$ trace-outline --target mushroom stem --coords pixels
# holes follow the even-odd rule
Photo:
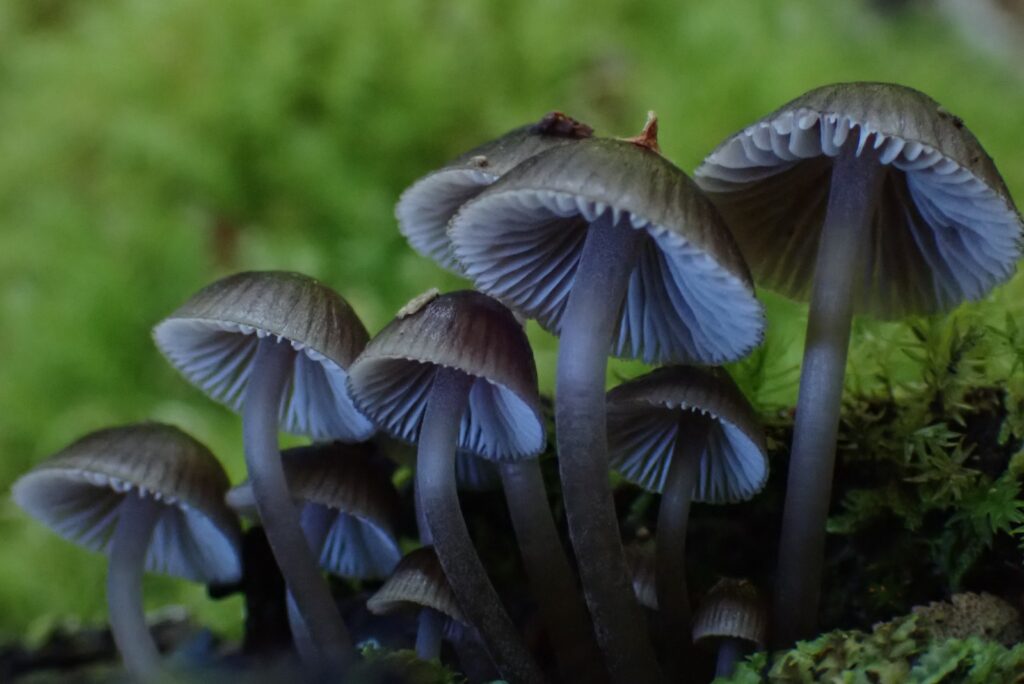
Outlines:
[[[315,558],[319,558],[325,541],[335,519],[335,514],[325,506],[307,503],[303,506],[300,518],[300,525],[309,547]],[[319,655],[311,636],[303,620],[290,590],[288,590],[286,599],[290,630],[292,635],[294,644],[303,662],[308,663],[317,662]]]
[[[661,680],[646,628],[645,619],[634,596],[625,560],[609,479],[605,395],[607,359],[614,340],[623,303],[642,235],[625,222],[613,223],[610,210],[597,219],[588,230],[572,288],[562,318],[556,384],[555,411],[560,473],[569,529],[594,630],[613,681],[631,684]]]
[[[791,645],[795,640],[811,636],[815,632],[819,601],[825,537],[825,524],[829,506],[844,377],[852,318],[855,281],[860,272],[864,246],[868,242],[876,199],[886,172],[871,149],[856,154],[857,136],[853,135],[834,162],[828,205],[817,254],[788,475],[776,580],[773,640],[780,647]]]
[[[606,679],[587,611],[553,519],[538,459],[530,459],[499,464],[508,508],[532,591],[547,629],[564,681],[600,682]]]
[[[133,679],[146,682],[159,679],[161,670],[159,651],[146,622],[142,597],[142,579],[145,568],[145,559],[160,512],[161,506],[153,499],[130,490],[125,496],[118,513],[118,521],[111,542],[107,582],[108,609],[113,637],[127,670]]]
[[[685,546],[689,512],[694,490],[698,479],[700,461],[711,425],[710,418],[689,410],[680,417],[674,450],[663,488],[657,524],[656,551],[656,586],[661,627],[659,631],[664,649],[669,674],[679,674],[691,646],[692,619],[686,577]]]
[[[723,638],[719,644],[716,665],[716,678],[721,677],[730,677],[734,672],[737,662],[745,656],[747,648],[746,644],[742,639],[730,638]]]
[[[460,508],[455,481],[454,462],[463,416],[467,408],[473,377],[455,369],[439,368],[434,378],[423,417],[417,457],[416,484],[419,488],[423,510],[436,552],[461,608],[471,623],[477,627],[494,662],[503,678],[515,682],[541,682],[542,675],[505,610],[474,548]]]
[[[287,342],[278,342],[272,335],[260,339],[248,384],[243,415],[243,436],[247,466],[260,518],[279,567],[320,658],[318,662],[306,664],[320,668],[326,663],[333,667],[346,668],[351,662],[353,655],[351,641],[338,613],[333,599],[300,526],[299,516],[289,494],[277,441],[278,410],[295,354]]]
[[[439,659],[441,653],[442,639],[445,616],[437,611],[430,608],[423,608],[420,612],[418,618],[418,627],[415,647],[417,655],[420,659],[427,660]]]

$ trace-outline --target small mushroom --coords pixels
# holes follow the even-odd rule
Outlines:
[[[298,513],[289,496],[278,449],[278,428],[320,440],[364,441],[374,433],[373,425],[354,408],[346,389],[347,368],[365,345],[369,334],[345,300],[325,285],[304,275],[282,272],[251,272],[232,275],[205,287],[153,329],[154,339],[166,358],[190,381],[212,397],[242,414],[246,461],[261,519],[279,566],[321,657],[344,668],[354,655],[351,640],[300,527]]]
[[[733,673],[737,662],[754,649],[764,648],[768,622],[767,611],[754,586],[748,580],[722,578],[710,589],[695,616],[692,635],[694,643],[709,643],[717,646],[716,677],[730,677]]]
[[[781,647],[815,633],[827,516],[852,315],[859,311],[886,318],[947,310],[967,299],[978,299],[1011,276],[1021,253],[1022,220],[993,162],[961,120],[923,93],[898,85],[879,83],[846,83],[821,87],[806,93],[729,138],[708,156],[694,176],[724,214],[761,284],[810,303],[779,554],[773,636]]]
[[[607,394],[609,446],[612,467],[629,480],[661,496],[656,539],[657,592],[662,626],[660,632],[671,667],[676,670],[688,644],[677,642],[690,632],[691,618],[686,578],[685,541],[691,500],[721,504],[749,499],[764,487],[769,473],[763,432],[753,409],[725,370],[672,366],[658,369],[616,387]]]
[[[761,341],[765,318],[743,259],[714,207],[684,173],[657,152],[656,120],[651,119],[642,135],[632,140],[588,139],[552,148],[519,164],[459,210],[448,229],[454,254],[478,288],[508,303],[560,336],[555,409],[560,471],[569,527],[597,637],[616,682],[655,681],[660,677],[639,608],[630,591],[608,477],[604,392],[608,353],[659,363],[683,361],[717,363],[742,357]]]
[[[205,583],[230,583],[240,579],[240,533],[236,517],[222,502],[229,483],[225,472],[207,448],[177,428],[156,423],[145,423],[102,430],[88,434],[41,463],[15,482],[12,492],[14,501],[26,512],[69,541],[110,556],[107,595],[113,637],[131,677],[151,682],[161,678],[160,655],[145,620],[142,596],[142,576],[145,570]]]
[[[351,445],[333,442],[284,450],[281,455],[289,490],[293,499],[300,508],[300,524],[308,544],[324,570],[338,576],[355,579],[382,579],[390,574],[401,557],[396,531],[400,508],[398,495],[386,474],[372,462],[372,447],[368,444]],[[288,602],[290,624],[297,648],[307,662],[317,657],[307,630],[289,592]],[[255,500],[250,482],[246,482],[229,491],[226,500],[235,510],[256,517]]]
[[[551,112],[536,122],[515,129],[494,140],[470,150],[444,166],[419,179],[404,191],[395,209],[400,231],[416,251],[432,259],[446,269],[462,274],[461,267],[452,256],[446,231],[450,219],[462,205],[523,160],[552,147],[592,136],[591,128],[559,112]]]
[[[474,548],[460,509],[454,478],[454,459],[458,449],[494,460],[519,460],[533,457],[543,450],[546,438],[540,412],[532,354],[522,330],[506,307],[478,292],[464,291],[437,296],[405,311],[378,334],[350,368],[349,385],[357,406],[391,436],[418,445],[416,486],[431,539],[465,616],[479,631],[502,676],[515,681],[540,681],[541,675],[495,591]]]

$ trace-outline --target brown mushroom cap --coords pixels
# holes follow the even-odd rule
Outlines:
[[[207,448],[177,428],[155,422],[105,429],[86,435],[33,468],[12,486],[14,502],[65,539],[92,550],[106,554],[117,523],[119,507],[129,491],[163,504],[144,563],[148,571],[180,577],[203,583],[236,581],[240,575],[240,535],[237,519],[222,501],[230,483],[225,472]]]
[[[767,610],[755,587],[748,580],[724,578],[716,583],[709,591],[694,617],[693,638],[695,643],[705,639],[722,638],[734,638],[754,643],[759,647],[764,647],[767,628]]]
[[[833,160],[848,137],[856,137],[858,149],[872,148],[886,169],[862,274],[855,283],[855,310],[887,318],[950,309],[965,299],[977,299],[1011,276],[1021,253],[1022,220],[994,163],[962,121],[925,94],[902,86],[880,83],[844,83],[813,89],[720,143],[697,170],[694,177],[724,215],[759,283],[796,299],[807,300],[828,197]]]
[[[293,370],[282,401],[279,418],[282,430],[323,440],[363,441],[373,434],[372,424],[354,408],[346,390],[347,369],[368,341],[369,334],[347,302],[340,295],[318,281],[300,274],[284,272],[246,272],[227,277],[202,289],[153,329],[154,341],[170,362],[191,382],[213,398],[241,413],[248,380],[259,339],[269,335],[289,342],[296,353]]]
[[[592,138],[554,148],[526,160],[461,208],[448,229],[454,254],[480,289],[515,306],[555,335],[560,333],[562,314],[574,281],[580,255],[590,224],[606,216],[644,233],[630,280],[612,353],[651,362],[691,362],[716,363],[741,357],[760,342],[764,328],[763,311],[755,296],[749,272],[731,235],[714,206],[682,171],[658,153],[628,141]]]
[[[533,457],[543,451],[546,438],[537,388],[537,375],[527,337],[509,310],[493,299],[475,291],[464,291],[416,298],[372,340],[350,369],[349,386],[357,406],[384,431],[401,440],[417,442],[429,392],[438,368],[458,369],[474,378],[460,432],[458,449],[492,460],[513,460]]]
[[[551,112],[537,122],[516,128],[500,137],[474,148],[437,170],[419,179],[403,192],[395,208],[400,230],[414,249],[448,269],[461,274],[461,267],[451,254],[449,241],[446,233],[448,222],[461,206],[522,161],[554,146],[589,137],[592,133],[590,128],[558,112]]]
[[[367,602],[367,607],[372,613],[380,615],[389,614],[396,611],[429,608],[437,611],[452,619],[465,624],[466,620],[457,602],[434,550],[430,546],[417,549],[403,557],[389,579],[384,584]]]
[[[661,493],[674,454],[681,414],[690,410],[705,414],[713,419],[700,462],[698,478],[694,491],[694,500],[709,503],[727,503],[749,499],[765,486],[769,470],[764,434],[754,410],[727,373],[723,369],[682,366],[663,367],[613,388],[607,394],[609,455],[610,465],[627,479],[650,491]]]

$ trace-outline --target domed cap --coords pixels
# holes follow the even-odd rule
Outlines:
[[[458,449],[492,460],[514,460],[536,456],[543,450],[546,436],[540,408],[535,365],[527,338],[509,310],[493,299],[472,290],[439,295],[434,290],[413,300],[370,343],[351,367],[349,386],[357,407],[393,437],[416,443],[435,374],[441,367],[460,370],[475,379],[470,391],[468,407],[462,420]]]
[[[592,128],[558,112],[551,112],[535,123],[519,127],[494,140],[472,149],[441,168],[419,179],[402,194],[395,211],[400,230],[414,249],[450,270],[461,273],[461,268],[451,254],[447,231],[448,222],[461,206],[520,162],[551,147],[592,136]]]
[[[833,160],[849,137],[856,140],[858,155],[870,151],[886,169],[861,278],[855,283],[856,310],[884,317],[946,310],[966,299],[977,299],[1011,276],[1021,252],[1022,220],[994,163],[962,121],[923,93],[899,85],[875,83],[847,83],[820,87],[796,99],[727,139],[708,156],[694,176],[726,217],[760,284],[799,299],[808,300],[816,255],[827,204]]]
[[[662,492],[677,440],[681,412],[696,411],[713,419],[701,460],[694,500],[709,503],[729,503],[749,499],[764,487],[768,476],[768,465],[764,435],[753,409],[725,371],[681,366],[661,368],[611,389],[607,396],[609,453],[610,465],[627,479],[650,491]]]
[[[645,234],[631,275],[612,354],[654,362],[693,361],[715,363],[742,357],[761,341],[764,325],[763,311],[740,253],[716,209],[683,172],[655,151],[629,141],[592,138],[570,145],[559,146],[526,160],[460,209],[448,229],[455,256],[480,289],[511,304],[557,335],[589,226],[599,220],[621,222]]]
[[[222,501],[230,483],[223,469],[206,447],[175,427],[153,422],[99,430],[83,437],[32,469],[13,485],[13,499],[21,508],[69,541],[106,554],[118,521],[119,507],[129,492],[156,500],[163,506],[144,562],[147,570],[204,583],[236,582],[240,575],[240,533],[236,518]]]
[[[404,610],[431,608],[458,622],[466,623],[466,619],[458,605],[455,597],[433,548],[428,546],[417,549],[403,557],[389,579],[382,586],[367,602],[367,608],[374,614],[382,615]]]
[[[625,549],[626,560],[631,576],[632,585],[639,604],[651,610],[658,610],[658,605],[656,585],[656,577],[655,558],[651,549],[634,544]]]
[[[205,287],[153,329],[156,344],[169,361],[193,384],[239,413],[243,408],[248,380],[259,339],[269,335],[290,343],[296,353],[293,372],[286,387],[279,414],[280,427],[287,432],[309,436],[316,440],[364,441],[374,433],[372,424],[354,408],[346,390],[346,369],[366,345],[369,335],[345,299],[318,281],[300,274],[283,272],[247,272],[230,276]]]
[[[764,647],[767,628],[767,611],[754,586],[746,580],[723,578],[711,588],[694,617],[693,640],[697,642],[704,639],[721,638],[735,638],[751,642],[760,647]]]
[[[401,557],[396,531],[401,505],[398,495],[386,474],[372,463],[372,447],[368,444],[351,445],[334,442],[290,449],[282,451],[282,461],[290,493],[294,499],[305,504],[303,515],[310,506],[322,506],[336,514],[319,554],[319,565],[329,572],[344,577],[367,579],[383,578],[389,575]],[[255,501],[249,481],[229,491],[227,501],[236,510],[255,514]]]

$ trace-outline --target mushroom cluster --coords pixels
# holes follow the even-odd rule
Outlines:
[[[231,275],[199,291],[152,329],[156,346],[185,379],[241,416],[248,480],[232,488],[212,453],[175,427],[150,423],[107,429],[85,436],[24,475],[14,486],[15,502],[67,539],[110,555],[110,618],[114,637],[132,678],[157,682],[169,669],[149,636],[142,605],[141,576],[146,569],[207,583],[230,584],[242,577],[241,518],[264,530],[281,578],[298,672],[345,676],[361,658],[356,647],[373,618],[407,626],[396,642],[426,660],[439,659],[475,680],[641,683],[693,680],[696,640],[718,645],[718,674],[726,675],[750,648],[787,644],[814,633],[824,531],[851,318],[856,311],[883,316],[942,309],[982,296],[1012,273],[1021,248],[1022,221],[992,162],[961,122],[922,93],[889,84],[842,84],[813,90],[731,137],[710,154],[691,179],[660,152],[654,115],[635,138],[598,137],[590,127],[556,111],[467,152],[409,187],[396,206],[399,229],[416,250],[466,278],[478,289],[416,296],[372,338],[347,301],[320,281],[292,272],[250,272]],[[756,412],[721,365],[741,359],[760,344],[767,323],[754,282],[811,302],[771,622],[751,583],[724,579],[691,611],[685,542],[691,503],[727,504],[751,499],[767,484],[767,445]],[[484,561],[460,500],[459,490],[502,491],[527,582],[505,587]],[[625,548],[613,497],[612,472],[661,497],[652,543]],[[524,324],[531,319],[560,338],[554,401],[554,449],[548,447],[548,418]],[[657,367],[606,392],[609,357],[637,359]],[[280,451],[279,431],[309,438],[310,445]],[[413,468],[390,460],[406,444],[416,449]],[[347,610],[326,575],[344,578]],[[352,604],[366,616],[353,622]]]

